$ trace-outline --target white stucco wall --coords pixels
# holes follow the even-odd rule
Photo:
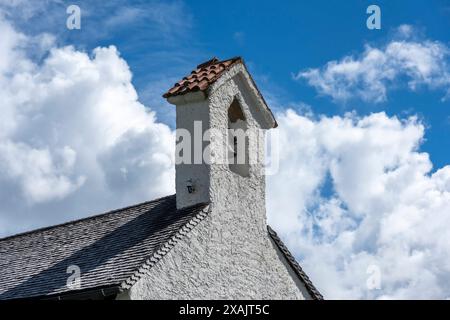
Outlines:
[[[210,215],[197,226],[128,291],[121,296],[132,299],[302,299],[309,298],[307,291],[285,263],[284,258],[278,251],[276,247],[268,237],[255,237],[254,230],[245,230],[244,236],[237,240],[233,233],[241,233],[245,227],[252,227],[247,225],[240,225],[236,222],[230,223],[225,230],[216,224],[216,217],[219,212]]]
[[[155,265],[122,296],[133,299],[304,299],[310,298],[305,287],[294,274],[269,236],[266,227],[265,196],[265,178],[262,172],[262,162],[250,166],[249,177],[244,177],[230,171],[228,164],[217,164],[195,167],[177,166],[177,200],[182,206],[208,200],[210,204],[210,213],[160,261]],[[267,112],[261,109],[256,90],[252,85],[242,65],[237,65],[215,83],[205,103],[200,102],[177,106],[177,126],[190,129],[194,118],[207,121],[207,127],[226,129],[228,125],[227,110],[234,97],[238,99],[245,115],[248,128],[268,127]],[[188,194],[185,190],[184,181],[193,177],[200,188],[197,194]],[[249,153],[265,152],[263,142],[250,139]],[[226,143],[226,139],[211,139],[211,151],[223,147],[222,143]]]
[[[194,161],[194,147],[200,137],[196,136],[197,141],[194,141],[194,125],[195,121],[200,122],[202,127],[203,132],[209,128],[209,114],[207,101],[204,100],[176,106],[176,115],[177,113],[176,124],[177,130],[182,129],[187,130],[191,136],[191,163],[181,163],[176,165],[176,187],[177,197],[176,195],[177,208],[181,208],[193,205],[198,203],[209,202],[210,198],[209,192],[210,188],[210,166],[204,163],[199,164]],[[186,185],[188,180],[192,180],[196,190],[193,194],[188,193]],[[207,144],[202,141],[203,148]],[[181,134],[178,130],[177,136]]]

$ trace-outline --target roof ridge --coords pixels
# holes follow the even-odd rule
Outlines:
[[[213,64],[215,64],[219,62],[219,59],[217,57],[213,57],[213,58],[198,65],[197,64],[197,69],[199,69],[207,67]]]
[[[217,64],[218,64],[230,61],[236,62],[239,61],[243,62],[243,58],[240,56],[235,56],[227,59],[221,60],[215,56],[213,58],[197,65],[196,69],[199,69],[206,68],[212,65]]]
[[[6,240],[10,240],[13,238],[19,237],[44,231],[63,226],[65,226],[79,222],[97,218],[104,216],[104,215],[113,214],[120,211],[126,210],[154,202],[160,201],[167,198],[174,197],[175,194],[172,195],[164,196],[151,200],[142,202],[124,207],[107,211],[102,213],[96,214],[82,218],[71,220],[61,223],[44,227],[39,228],[26,231],[0,238],[0,242]]]

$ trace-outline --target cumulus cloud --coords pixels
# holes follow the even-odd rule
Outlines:
[[[314,114],[302,115],[289,110],[278,114],[280,137],[280,172],[268,178],[268,205],[269,221],[284,237],[314,281],[327,298],[450,298],[449,262],[450,236],[446,229],[450,222],[450,165],[433,172],[428,154],[419,151],[425,128],[415,117],[402,120],[379,113],[363,117],[351,113],[344,116],[314,118]],[[141,103],[133,86],[131,72],[115,47],[96,48],[92,53],[81,52],[72,47],[56,47],[50,35],[27,36],[17,31],[6,20],[0,19],[0,98],[0,236],[55,223],[154,198],[174,192],[174,169],[172,160],[175,136],[168,126],[159,122],[152,111]],[[433,86],[439,78],[445,86],[445,77],[441,72],[446,65],[440,57],[448,56],[442,43],[397,41],[390,44],[383,50],[371,49],[360,59],[337,62],[317,72],[319,81],[328,72],[319,87],[330,93],[342,88],[342,97],[354,92],[358,94],[357,80],[376,80],[375,92],[386,94],[386,84],[399,77],[399,71],[408,76],[411,89],[423,84]],[[371,266],[376,266],[381,272],[380,289],[368,290],[366,284]],[[403,68],[397,71],[387,61],[395,56]],[[386,75],[368,68],[380,61]],[[346,70],[356,70],[355,80]],[[361,68],[374,73],[369,76],[361,72]],[[343,87],[332,81],[340,77]]]
[[[293,78],[297,80],[304,79],[320,93],[331,97],[336,101],[345,101],[352,98],[358,98],[366,101],[378,103],[387,100],[388,90],[406,84],[409,89],[414,91],[421,87],[426,87],[432,89],[441,89],[445,91],[444,99],[448,97],[450,90],[450,67],[449,63],[450,49],[442,42],[427,40],[414,40],[410,37],[414,29],[408,25],[403,25],[398,28],[399,39],[393,40],[381,48],[377,48],[367,45],[362,53],[358,56],[346,56],[338,61],[334,60],[329,62],[321,68],[314,68],[300,71]]]
[[[312,115],[305,116],[289,110],[278,115],[281,151],[280,172],[268,178],[268,203],[269,221],[284,237],[314,281],[327,298],[450,298],[450,264],[448,258],[450,251],[450,235],[447,230],[450,223],[450,165],[433,172],[428,154],[418,151],[424,135],[424,126],[414,117],[402,120],[379,112],[361,118],[352,113],[341,116],[316,118]],[[381,272],[380,289],[369,290],[367,283],[374,267]]]
[[[175,137],[168,126],[157,121],[154,113],[139,102],[137,93],[131,81],[132,75],[127,64],[114,46],[98,48],[90,54],[79,51],[72,47],[56,47],[48,35],[28,36],[16,31],[5,19],[0,19],[0,31],[2,38],[0,45],[0,114],[0,197],[2,201],[0,235],[21,230],[67,220],[82,215],[119,207],[174,192],[173,146]],[[36,50],[43,50],[43,60],[33,59]]]

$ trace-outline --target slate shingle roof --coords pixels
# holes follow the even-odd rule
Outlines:
[[[131,287],[146,270],[158,262],[188,232],[208,215],[208,205],[202,204],[180,210],[176,210],[176,199],[173,195],[87,218],[0,239],[0,300],[9,299],[54,297],[70,293],[102,289],[106,292],[118,293],[120,288],[126,289]],[[268,232],[295,272],[314,299],[323,299],[295,259],[274,231],[268,225]],[[71,275],[67,273],[68,266],[79,266],[81,273],[81,287],[74,291],[67,286],[67,279]]]
[[[0,239],[0,299],[7,299],[37,297],[56,295],[70,291],[66,284],[69,276],[66,269],[73,264],[81,269],[81,290],[133,284],[139,277],[139,269],[158,260],[181,237],[180,232],[192,227],[206,216],[207,205],[199,205],[181,210],[176,210],[175,196],[170,196],[96,216],[14,236]]]
[[[268,231],[270,236],[283,254],[286,259],[291,267],[299,278],[301,279],[311,296],[315,300],[323,300],[323,297],[313,284],[291,253],[287,248],[274,230],[269,226],[267,226]]]

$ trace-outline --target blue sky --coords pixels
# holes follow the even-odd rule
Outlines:
[[[222,58],[242,56],[278,120],[281,146],[279,173],[267,177],[267,209],[269,222],[281,235],[326,298],[450,298],[450,269],[448,265],[450,210],[450,1],[292,1],[280,3],[268,1],[124,1],[0,0],[0,223],[0,236],[54,224],[174,193],[173,134],[175,122],[174,108],[161,97],[166,90],[198,64],[215,56]],[[71,3],[81,7],[81,30],[68,30],[66,8]],[[381,30],[368,30],[366,8],[375,3],[381,8]],[[367,272],[373,266],[380,269],[383,281],[380,288],[372,290],[366,288]]]
[[[279,5],[269,1],[249,1],[219,2],[205,5],[205,1],[175,2],[167,1],[163,5],[145,1],[113,1],[108,5],[79,2],[83,13],[81,31],[68,31],[56,26],[58,22],[49,23],[40,16],[36,17],[41,23],[38,30],[61,33],[62,44],[71,44],[88,51],[98,46],[115,44],[133,71],[135,85],[143,101],[148,105],[157,109],[161,119],[173,127],[173,110],[167,110],[160,95],[169,84],[197,64],[214,56],[225,58],[239,55],[244,57],[262,89],[275,96],[280,106],[293,105],[303,102],[313,107],[315,113],[330,115],[341,114],[355,109],[361,115],[383,110],[390,115],[418,114],[422,118],[428,129],[425,136],[426,141],[422,146],[423,150],[429,152],[435,166],[440,167],[448,163],[450,140],[445,138],[450,132],[449,101],[441,101],[442,91],[425,89],[414,92],[396,90],[389,95],[388,100],[382,103],[368,103],[357,99],[337,104],[319,95],[314,88],[292,79],[292,74],[304,69],[323,66],[327,61],[362,52],[364,44],[380,44],[388,42],[392,37],[395,29],[404,23],[415,26],[418,37],[425,37],[448,44],[450,25],[450,2],[442,0],[424,1],[378,1],[382,14],[382,30],[370,30],[366,28],[366,9],[373,1],[291,1]],[[63,4],[50,6],[51,15],[64,17]],[[154,81],[160,84],[160,92],[148,89]],[[157,18],[172,13],[173,17]]]

